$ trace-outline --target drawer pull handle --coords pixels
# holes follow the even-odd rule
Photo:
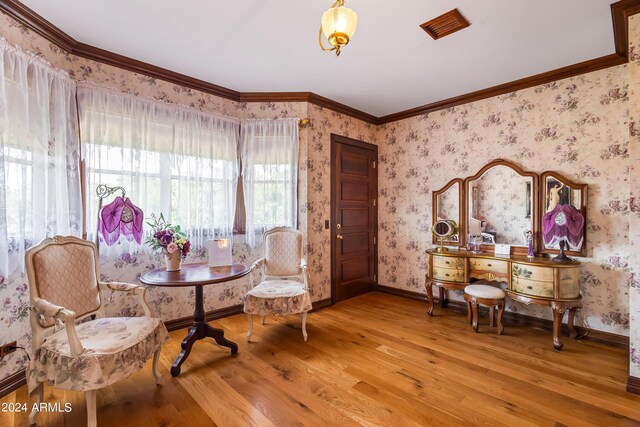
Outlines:
[[[449,274],[445,274],[446,277],[449,277]]]
[[[527,289],[531,290],[534,288],[531,286],[527,286]]]
[[[447,265],[451,263],[449,261],[445,261],[445,265],[446,263]]]
[[[488,265],[487,263],[488,267],[492,267],[492,264],[488,263]]]

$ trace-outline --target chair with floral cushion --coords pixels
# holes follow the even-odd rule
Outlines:
[[[258,260],[252,265],[250,278],[252,289],[247,293],[244,304],[244,312],[248,314],[249,331],[246,338],[249,342],[253,332],[253,315],[260,315],[264,325],[265,315],[280,315],[301,314],[303,339],[307,341],[306,321],[308,312],[312,307],[310,295],[308,291],[308,280],[306,263],[303,257],[303,236],[300,231],[287,227],[278,227],[264,232],[265,257]]]
[[[29,285],[31,311],[30,320],[32,331],[32,358],[27,371],[27,381],[30,394],[34,394],[38,404],[42,402],[45,382],[59,388],[85,392],[87,411],[88,426],[96,426],[96,390],[110,385],[143,368],[147,360],[153,355],[153,374],[158,385],[160,380],[157,365],[161,347],[169,336],[162,321],[152,316],[144,297],[145,288],[137,285],[122,283],[106,283],[101,281],[98,270],[98,258],[95,244],[75,237],[56,236],[44,240],[27,251],[25,256]],[[125,292],[137,296],[145,316],[135,317],[106,318],[104,312],[104,297],[101,291],[114,292]],[[32,411],[29,417],[30,424],[35,424],[38,411]],[[56,331],[56,326],[62,327]]]

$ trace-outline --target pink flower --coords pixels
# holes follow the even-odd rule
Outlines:
[[[169,254],[173,253],[179,249],[177,245],[173,242],[167,245],[167,250]]]

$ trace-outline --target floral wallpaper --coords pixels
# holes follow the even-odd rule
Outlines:
[[[454,178],[472,176],[492,159],[507,159],[530,171],[555,170],[576,181],[589,183],[588,231],[588,254],[581,276],[581,288],[585,306],[578,321],[598,330],[628,335],[629,321],[628,299],[629,269],[629,144],[627,119],[629,106],[627,66],[623,65],[415,117],[381,126],[378,137],[380,152],[379,267],[380,283],[415,292],[424,292],[424,276],[427,265],[425,250],[431,246],[431,191],[438,189]],[[550,319],[552,310],[510,302],[508,310]],[[453,293],[453,299],[461,299],[461,295]]]
[[[629,137],[630,141],[629,146],[630,160],[629,164],[630,214],[629,245],[630,258],[629,262],[631,275],[630,279],[629,298],[630,324],[630,375],[640,379],[640,202],[639,186],[640,180],[640,52],[640,14],[629,17],[629,86],[630,90]]]
[[[477,187],[478,219],[486,221],[486,227],[484,231],[490,233],[495,233],[495,243],[514,245],[525,245],[523,238],[523,230],[532,228],[531,193],[527,194],[527,182],[531,185],[532,181],[530,177],[523,177],[509,167],[503,166],[497,166],[487,171],[478,179],[470,183]],[[529,199],[529,212],[527,212],[527,195]],[[472,206],[477,202],[471,201]]]
[[[431,246],[431,191],[441,188],[453,178],[471,175],[492,159],[499,157],[511,160],[532,171],[557,170],[575,180],[589,183],[588,259],[581,278],[581,288],[586,303],[581,318],[588,327],[627,335],[630,321],[629,306],[638,307],[640,288],[631,274],[640,268],[640,260],[630,254],[630,246],[640,245],[640,220],[636,219],[635,238],[630,238],[630,216],[638,213],[634,203],[630,207],[629,180],[634,178],[631,157],[640,160],[640,154],[630,149],[628,123],[630,103],[628,82],[634,67],[620,66],[380,126],[374,126],[324,108],[305,103],[239,103],[69,54],[0,12],[0,35],[11,43],[42,56],[55,66],[66,70],[78,81],[99,84],[134,94],[239,118],[309,117],[312,123],[300,131],[299,228],[305,232],[312,301],[330,298],[330,231],[323,226],[330,216],[330,137],[332,133],[379,145],[379,282],[383,285],[424,293],[425,250]],[[28,320],[28,286],[25,274],[16,273],[0,280],[0,343],[17,339],[21,345],[30,346],[30,330]],[[110,259],[101,259],[100,268],[104,279],[135,282],[144,271],[162,265],[162,260],[142,250]],[[165,321],[193,314],[193,290],[148,288],[148,299],[154,312]],[[240,303],[249,286],[246,278],[225,285],[206,287],[205,295],[206,310],[225,308]],[[27,363],[24,353],[18,351],[0,360],[0,379],[18,371]],[[140,311],[134,301],[117,294],[107,300],[109,312],[131,315]],[[235,261],[249,263],[261,256],[262,248],[250,250],[237,235],[233,247]],[[632,365],[640,372],[640,319],[631,314],[636,326],[632,331]],[[548,310],[511,303],[508,309],[550,319]],[[191,256],[190,261],[206,260],[206,253],[200,251]],[[634,286],[632,296],[628,295],[629,282]],[[640,41],[636,24],[636,46]],[[633,83],[638,86],[638,69]]]

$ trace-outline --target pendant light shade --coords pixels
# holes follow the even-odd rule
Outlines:
[[[357,14],[351,9],[344,6],[344,0],[338,0],[334,5],[323,14],[319,39],[321,48],[326,51],[335,51],[338,56],[340,53],[340,48],[348,44],[356,30],[357,24]],[[332,47],[330,48],[325,48],[322,43],[322,33]]]

